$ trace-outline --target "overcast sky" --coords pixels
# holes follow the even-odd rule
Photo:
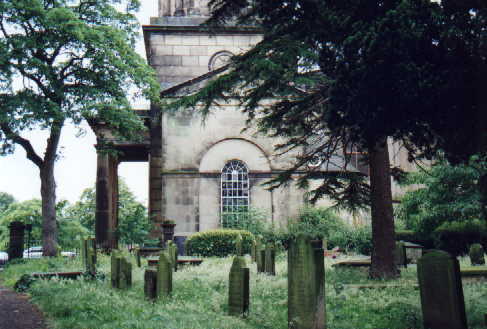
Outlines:
[[[56,165],[55,174],[57,185],[57,200],[65,199],[75,203],[84,189],[94,186],[96,177],[96,154],[94,146],[97,140],[87,124],[83,124],[84,136],[77,138],[78,129],[68,126],[63,129],[60,146],[61,158]],[[25,157],[25,153],[21,147],[17,147],[16,153],[0,158],[0,191],[12,194],[17,200],[21,201],[40,197],[40,181],[38,168]],[[148,174],[147,163],[124,163],[119,166],[119,175],[122,176],[139,201],[146,203],[148,191]],[[138,17],[141,25],[149,24],[149,18],[157,15],[158,0],[141,0],[142,5]],[[45,144],[46,135],[39,131],[35,131],[23,135],[32,141],[38,153],[42,155]],[[141,32],[141,38],[138,44],[137,50],[145,59],[145,51]],[[134,105],[140,107],[146,105],[142,103]]]

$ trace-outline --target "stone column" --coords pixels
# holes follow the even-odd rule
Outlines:
[[[9,224],[10,234],[9,249],[8,247],[9,260],[17,258],[23,258],[24,236],[24,232],[25,226],[22,222],[14,221]]]
[[[163,189],[162,170],[163,159],[162,144],[162,135],[161,114],[160,110],[152,105],[151,112],[150,141],[151,139],[149,158],[149,218],[153,225],[151,232],[151,237],[156,238],[162,238],[161,225],[163,217],[162,206],[162,193]]]
[[[104,249],[117,249],[118,245],[118,239],[116,235],[116,231],[118,224],[118,161],[115,156],[103,152],[98,149],[97,162],[96,200],[96,211],[95,232],[97,245]]]

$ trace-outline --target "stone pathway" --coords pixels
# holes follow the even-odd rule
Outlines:
[[[37,307],[33,305],[25,294],[20,294],[15,292],[10,289],[0,286],[0,329],[45,329],[47,328],[42,314]]]

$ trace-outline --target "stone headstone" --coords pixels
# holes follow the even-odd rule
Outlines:
[[[308,237],[298,236],[296,240],[290,242],[290,246],[288,252],[288,325],[289,329],[325,329],[325,301],[324,278],[325,274],[324,269],[324,250],[320,247],[314,246]]]
[[[177,270],[178,261],[177,263],[178,257],[178,251],[177,247],[173,241],[171,240],[167,242],[166,247],[166,251],[170,261],[172,264],[174,271],[178,271]]]
[[[471,263],[472,266],[483,265],[485,265],[485,261],[484,254],[485,252],[483,247],[481,244],[477,243],[470,246],[469,252],[469,256]]]
[[[262,273],[265,272],[265,247],[261,249],[257,249],[256,253],[257,257],[256,261],[257,265],[257,271],[258,273]]]
[[[467,329],[463,291],[458,260],[446,252],[436,250],[427,253],[418,260],[417,269],[418,281],[420,290],[424,327],[426,329]]]
[[[244,316],[247,314],[249,307],[249,268],[247,268],[245,260],[242,256],[236,256],[233,261],[229,276],[229,315],[240,316]]]
[[[187,238],[186,236],[174,236],[174,241],[177,246],[178,250],[178,254],[179,256],[183,256],[186,254],[185,247],[185,242]]]
[[[170,296],[172,292],[172,284],[173,270],[173,266],[168,255],[164,252],[162,252],[159,259],[158,263],[157,274],[157,294],[158,298],[162,298]]]
[[[255,240],[256,239],[252,240],[251,245],[251,262],[256,262],[256,254],[257,244]]]
[[[400,242],[396,242],[394,253],[394,261],[398,267],[399,266],[407,267],[407,261],[406,250],[405,245],[403,241],[398,241]]]
[[[157,299],[157,271],[154,269],[146,269],[145,273],[144,274],[144,293],[146,298],[150,300],[154,300]]]
[[[265,268],[265,273],[272,276],[276,275],[275,266],[275,249],[274,245],[267,244],[265,251],[265,260],[264,264]]]

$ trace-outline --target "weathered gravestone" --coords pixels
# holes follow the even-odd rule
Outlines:
[[[265,252],[265,260],[264,264],[265,268],[265,273],[272,276],[276,275],[275,266],[275,249],[274,245],[270,244],[269,243],[266,247]]]
[[[262,273],[265,272],[265,245],[261,245],[259,249],[259,246],[256,251],[256,257],[257,271],[258,273]]]
[[[400,266],[407,267],[407,261],[406,250],[405,245],[403,241],[398,241],[400,242],[396,242],[394,253],[394,261],[397,266]]]
[[[245,260],[242,256],[236,256],[233,261],[230,271],[229,278],[229,315],[240,316],[244,316],[248,313],[249,305],[249,268],[247,268]]]
[[[82,241],[81,251],[81,255],[84,267],[85,267],[85,272],[93,276],[96,275],[96,270],[97,254],[96,243],[94,238],[90,238]]]
[[[173,265],[170,260],[170,256],[168,256],[165,252],[161,252],[158,263],[157,274],[157,294],[158,298],[161,298],[170,296],[172,292],[173,267]]]
[[[238,256],[243,256],[243,248],[242,244],[243,244],[242,238],[240,234],[238,234],[235,240],[235,255]]]
[[[12,260],[16,258],[23,258],[24,234],[25,226],[22,222],[14,221],[9,224],[9,246],[8,250],[9,260]]]
[[[290,329],[325,329],[325,313],[324,266],[324,252],[320,241],[316,244],[312,243],[309,239],[303,236],[298,236],[295,241],[291,241],[288,253],[288,325]]]
[[[472,245],[471,244],[469,251],[469,256],[471,263],[472,266],[483,265],[485,265],[484,250],[483,246],[481,244],[477,243]]]
[[[427,253],[418,260],[417,269],[418,280],[420,291],[423,316],[424,329],[467,329],[463,291],[458,260],[446,252],[436,250]]]
[[[256,239],[252,240],[251,245],[251,261],[252,263],[256,262],[256,252],[257,244],[255,240]]]
[[[153,269],[146,269],[145,273],[144,274],[144,291],[145,297],[149,299],[149,300],[153,300],[157,299],[157,270]]]
[[[111,283],[113,288],[124,289],[131,287],[132,283],[132,264],[124,257],[120,255],[116,251],[112,251],[111,262]]]
[[[177,271],[178,259],[178,249],[176,244],[171,240],[169,240],[166,244],[166,251],[170,261],[173,267],[174,271]]]

